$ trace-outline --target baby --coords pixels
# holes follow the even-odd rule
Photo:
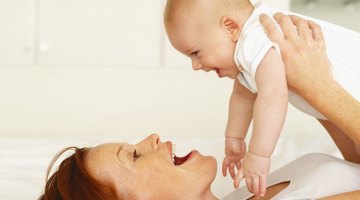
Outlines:
[[[223,163],[223,173],[225,177],[228,169],[234,181],[234,187],[238,187],[241,179],[244,178],[250,191],[260,191],[261,196],[265,194],[267,177],[270,168],[271,158],[286,117],[288,101],[301,110],[317,118],[320,122],[327,121],[325,117],[315,110],[301,97],[287,88],[284,65],[280,56],[278,46],[268,38],[259,21],[260,14],[265,13],[271,16],[278,11],[270,8],[261,3],[254,5],[248,0],[167,0],[164,15],[164,23],[168,37],[173,47],[190,58],[194,70],[215,71],[220,78],[227,77],[234,80],[233,90],[230,99],[228,120],[225,135],[225,157]],[[360,101],[360,84],[355,84],[360,76],[356,55],[347,52],[351,47],[358,48],[354,52],[360,52],[360,34],[322,21],[313,19],[322,26],[329,49],[328,53],[333,65],[333,76],[347,91]],[[253,122],[253,131],[247,148],[244,140],[251,122]],[[329,133],[340,130],[331,130],[327,128]],[[235,166],[239,172],[235,175]]]

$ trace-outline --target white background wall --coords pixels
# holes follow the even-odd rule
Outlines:
[[[93,136],[105,134],[147,134],[153,132],[171,136],[220,137],[224,132],[227,115],[227,106],[232,84],[228,79],[219,80],[214,73],[192,72],[189,60],[173,50],[166,38],[162,25],[162,12],[164,1],[152,0],[127,1],[123,0],[108,0],[104,1],[94,0],[14,0],[10,1],[0,0],[0,135],[19,135],[37,136],[46,135],[76,135]],[[323,129],[311,118],[290,107],[284,131],[292,136],[319,134]],[[268,0],[269,4],[286,10],[291,4],[287,1]]]
[[[68,0],[59,1],[51,0],[16,0],[10,1],[0,0],[0,82],[0,135],[82,135],[93,136],[105,134],[146,134],[157,131],[163,135],[198,136],[218,136],[223,134],[226,121],[228,97],[231,89],[231,82],[217,79],[215,74],[196,73],[191,70],[190,63],[185,57],[173,50],[166,38],[162,25],[162,10],[165,1],[151,0],[129,1],[107,0],[108,1]]]

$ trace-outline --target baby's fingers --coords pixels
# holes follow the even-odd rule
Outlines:
[[[265,195],[266,191],[266,177],[255,176],[251,178],[252,182],[252,192],[255,196],[256,197],[263,197]]]
[[[252,183],[252,192],[255,196],[256,197],[260,197],[259,192],[259,177],[257,176],[255,176],[251,178],[252,182],[251,185]]]
[[[266,187],[267,177],[262,177],[261,179],[260,177],[259,187],[260,185],[260,190],[259,192],[261,197],[265,195],[267,186]]]
[[[222,167],[222,173],[224,177],[227,176],[227,170],[229,163],[229,162],[226,158],[223,160]]]
[[[232,178],[233,179],[234,179],[236,174],[235,171],[235,164],[232,162],[230,162],[229,167],[229,172]]]
[[[235,165],[236,165],[237,170],[240,170],[241,166],[241,161],[237,161]]]
[[[227,170],[228,170],[232,179],[236,178],[235,177],[235,165],[234,163],[229,161],[229,160],[225,158],[223,161],[222,166],[222,172],[223,176],[227,176]]]
[[[252,178],[247,176],[245,178],[246,185],[249,192],[253,193],[253,191]]]
[[[242,170],[240,169],[237,174],[234,180],[234,187],[236,190],[239,186],[241,181],[244,177],[244,174]]]

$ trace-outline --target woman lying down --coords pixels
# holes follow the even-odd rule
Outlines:
[[[217,163],[214,157],[201,155],[198,151],[194,150],[184,157],[173,156],[171,141],[162,142],[157,134],[152,134],[137,144],[133,145],[125,143],[108,143],[99,145],[95,147],[83,148],[70,147],[63,150],[55,157],[49,169],[62,153],[71,149],[74,153],[61,162],[59,167],[47,181],[44,194],[38,199],[43,200],[120,200],[124,199],[135,200],[214,200],[219,199],[212,192],[210,187],[215,178],[217,170]],[[351,191],[360,190],[360,166],[331,156],[317,153],[303,156],[275,171],[269,176],[267,194],[261,199],[315,199],[329,197],[329,199],[334,195],[345,193],[351,194]],[[252,194],[248,192],[246,186],[229,194],[224,199],[229,200],[252,199]]]

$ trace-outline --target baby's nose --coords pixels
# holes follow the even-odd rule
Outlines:
[[[192,61],[192,66],[193,70],[197,71],[201,69],[202,67],[201,63],[196,61]]]

